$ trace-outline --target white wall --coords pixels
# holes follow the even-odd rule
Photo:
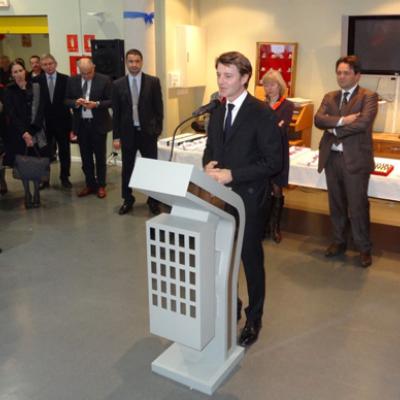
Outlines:
[[[164,108],[166,112],[163,135],[168,136],[172,135],[174,129],[180,121],[191,115],[192,111],[203,101],[205,87],[178,89],[168,89],[167,84],[167,78],[168,72],[177,69],[175,53],[177,44],[176,25],[200,25],[198,10],[198,1],[194,0],[155,0],[156,18],[156,34],[157,66],[157,72],[162,82],[162,87],[164,98]]]
[[[296,95],[313,99],[316,109],[321,102],[323,94],[337,87],[335,79],[334,66],[336,59],[340,56],[341,40],[342,15],[386,14],[400,14],[400,2],[391,0],[334,0],[249,0],[245,1],[237,0],[200,0],[199,5],[200,24],[207,29],[207,62],[209,66],[207,78],[207,87],[204,101],[216,89],[215,81],[214,60],[220,53],[231,50],[237,50],[243,52],[250,60],[254,67],[256,62],[256,41],[298,42],[298,52],[296,82]],[[314,129],[312,141],[313,147],[317,146],[321,135],[320,131]],[[368,86],[373,87],[377,77],[364,79]],[[250,89],[254,88],[254,80],[251,81]]]
[[[123,20],[122,15],[123,5],[122,1],[116,1],[112,2],[105,0],[70,0],[67,2],[60,0],[12,0],[9,9],[0,11],[0,16],[13,15],[18,15],[22,16],[47,15],[48,19],[50,52],[55,56],[58,62],[58,67],[61,72],[69,73],[69,56],[83,53],[82,34],[94,34],[97,39],[123,39]],[[68,53],[66,45],[66,34],[78,34],[80,53]],[[96,18],[88,16],[87,13],[93,11],[105,11],[105,19],[103,23],[99,23]]]
[[[6,38],[1,42],[2,46],[2,53],[8,56],[12,60],[18,57],[22,58],[25,62],[27,70],[30,70],[30,66],[29,62],[31,55],[41,55],[49,52],[49,39],[47,34],[35,34],[31,35],[32,45],[31,47],[23,47],[21,42],[22,38],[22,35],[17,34],[13,35],[6,35]]]

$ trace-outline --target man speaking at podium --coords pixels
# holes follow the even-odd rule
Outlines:
[[[262,242],[266,203],[270,194],[270,177],[279,172],[282,167],[282,153],[280,133],[275,116],[268,106],[248,93],[247,89],[252,73],[251,62],[240,52],[227,52],[217,58],[215,65],[220,96],[226,98],[226,103],[218,106],[210,116],[207,144],[203,157],[203,165],[206,173],[220,183],[231,187],[244,201],[246,219],[241,257],[244,267],[248,291],[249,304],[245,311],[247,320],[239,338],[239,345],[249,346],[255,342],[261,329],[265,290],[264,256]],[[240,317],[241,301],[238,299],[238,320]]]

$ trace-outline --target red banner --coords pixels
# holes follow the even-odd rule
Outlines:
[[[67,44],[67,48],[68,52],[78,52],[78,35],[76,34],[70,34],[66,35]]]
[[[84,52],[91,53],[91,40],[93,40],[95,39],[95,35],[89,34],[85,34],[84,37]]]

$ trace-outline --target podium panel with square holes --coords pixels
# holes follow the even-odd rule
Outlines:
[[[237,283],[244,228],[244,206],[240,197],[229,189],[219,184],[192,165],[138,158],[129,186],[172,207],[170,214],[161,214],[148,220],[146,224],[148,285],[150,332],[175,342],[152,362],[152,371],[207,394],[211,395],[239,363],[244,354],[244,349],[237,345],[237,323],[236,318],[237,296]],[[237,220],[224,210],[223,204],[228,204],[238,212]]]

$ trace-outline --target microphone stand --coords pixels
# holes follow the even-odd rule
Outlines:
[[[197,116],[193,116],[193,115],[183,120],[182,122],[178,124],[173,133],[172,139],[171,142],[171,147],[169,159],[168,161],[172,161],[173,154],[175,143],[176,135],[178,131],[179,128],[192,119],[197,118]]]

